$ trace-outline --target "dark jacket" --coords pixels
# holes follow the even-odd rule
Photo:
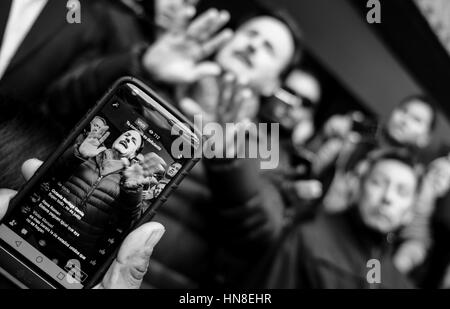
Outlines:
[[[44,8],[16,53],[0,82],[0,106],[2,110],[0,114],[0,139],[8,144],[0,144],[0,170],[4,171],[0,182],[0,186],[17,189],[25,182],[20,173],[20,166],[26,160],[33,157],[45,160],[85,113],[102,96],[115,80],[125,75],[135,75],[138,68],[138,58],[143,39],[133,15],[100,0],[81,1],[81,24],[70,24],[66,22],[67,8],[67,1],[49,1]],[[11,0],[0,1],[0,39],[3,35],[10,11]]]
[[[282,191],[273,178],[261,172],[258,160],[244,159],[229,161],[203,160],[197,165],[172,194],[164,206],[159,209],[155,220],[166,226],[166,234],[155,249],[144,286],[149,287],[176,288],[190,288],[234,285],[235,277],[247,267],[248,258],[265,251],[267,238],[276,240],[285,222],[284,213],[286,203]]]
[[[41,101],[49,87],[71,68],[95,55],[104,47],[104,34],[101,29],[102,20],[98,15],[94,5],[87,1],[82,1],[82,24],[69,24],[66,20],[67,10],[66,5],[68,1],[49,1],[46,5],[15,54],[4,75],[0,80],[0,92],[10,97],[18,98],[25,102],[32,104]],[[0,37],[3,37],[11,6],[12,0],[0,1]]]
[[[324,288],[328,289],[401,288],[413,288],[412,284],[393,266],[392,259],[393,244],[391,237],[379,234],[364,227],[356,212],[352,210],[338,214],[321,216],[315,221],[302,226],[297,225],[285,235],[279,245],[275,245],[260,266],[256,269],[255,276],[249,282],[248,286],[268,288]],[[368,272],[375,269],[370,260],[379,260],[380,283],[367,280],[375,278]]]
[[[84,214],[79,220],[67,211],[61,210],[62,219],[71,225],[81,234],[75,239],[69,232],[68,239],[69,243],[71,238],[87,250],[95,249],[96,242],[104,235],[105,231],[112,227],[126,229],[140,217],[140,204],[142,200],[142,188],[135,190],[128,190],[122,186],[122,178],[123,164],[113,150],[106,150],[94,158],[84,159],[73,148],[68,150],[62,159],[64,163],[58,166],[58,171],[62,184],[66,189],[61,190],[63,196]]]
[[[431,228],[432,244],[429,255],[425,263],[414,272],[415,279],[419,281],[422,286],[426,288],[439,288],[444,278],[445,272],[450,264],[450,249],[448,243],[450,236],[450,191],[447,195],[437,201],[436,207],[430,222]]]

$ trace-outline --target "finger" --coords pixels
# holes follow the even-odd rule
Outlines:
[[[18,192],[13,190],[7,189],[0,189],[0,220],[3,218],[7,211],[9,204],[11,200],[17,193]]]
[[[43,162],[37,159],[29,159],[23,163],[22,168],[21,167],[22,174],[27,181],[30,179],[42,164]]]
[[[193,81],[197,81],[206,77],[217,76],[221,74],[222,70],[218,64],[213,62],[203,62],[196,66],[191,72],[191,76],[190,80]]]
[[[229,29],[226,29],[222,31],[217,35],[204,43],[202,47],[202,52],[201,59],[205,59],[206,58],[213,54],[229,41],[233,36],[233,31]]]
[[[178,17],[173,19],[172,23],[174,24],[170,27],[169,31],[174,32],[178,32],[183,29],[185,29],[185,28],[189,21],[194,16],[196,12],[196,8],[192,5],[188,5],[188,6],[180,10],[179,14],[178,12]]]
[[[109,130],[109,126],[106,125],[102,127],[99,129],[99,134],[102,135],[103,135]]]
[[[104,152],[107,148],[105,147],[99,147],[98,149],[98,153],[100,153]]]
[[[218,113],[218,119],[225,119],[225,122],[227,118],[226,116],[230,108],[232,97],[233,97],[236,85],[236,80],[235,76],[229,73],[227,73],[222,80],[221,90],[219,104],[217,111]]]
[[[99,139],[99,143],[100,145],[104,143],[107,138],[109,137],[110,133],[111,132],[106,132],[106,134],[105,134]]]
[[[116,259],[109,268],[102,281],[96,288],[111,289],[138,289],[141,284],[148,267],[149,261],[154,248],[164,234],[165,230],[161,224],[155,222],[151,222],[143,225],[128,235],[122,244]]]
[[[216,8],[212,8],[201,15],[191,23],[188,28],[187,35],[191,38],[198,41],[204,41],[208,39],[216,32],[221,28],[229,21],[230,17],[229,13],[225,11],[221,11],[219,12]]]

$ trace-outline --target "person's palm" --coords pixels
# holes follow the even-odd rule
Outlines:
[[[220,74],[220,68],[216,63],[203,61],[230,39],[232,34],[231,30],[224,30],[220,33],[215,35],[217,31],[227,23],[230,15],[226,12],[220,12],[212,8],[193,21],[184,29],[176,29],[165,34],[156,41],[152,46],[148,48],[143,57],[143,65],[147,72],[157,79],[164,82],[177,84],[192,83],[205,76]]]
[[[166,162],[159,156],[155,153],[152,152],[147,154],[141,158],[141,162],[140,162],[144,172],[144,176],[147,177],[152,177],[157,173],[163,173],[165,170]]]
[[[106,126],[101,128],[98,132],[91,132],[81,144],[78,149],[80,154],[85,158],[89,158],[97,156],[100,153],[106,150],[107,147],[101,146],[107,138],[108,138],[110,134],[108,131],[109,127]]]
[[[124,183],[127,188],[136,188],[142,185],[147,182],[147,177],[145,177],[145,175],[143,167],[139,164],[134,163],[130,166],[126,167],[124,174],[125,181]]]

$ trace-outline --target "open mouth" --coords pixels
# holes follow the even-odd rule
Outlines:
[[[126,149],[128,149],[128,143],[124,141],[120,141],[119,144],[121,145]]]
[[[253,64],[250,58],[250,56],[248,52],[236,51],[232,54],[247,66],[251,68],[253,67]]]

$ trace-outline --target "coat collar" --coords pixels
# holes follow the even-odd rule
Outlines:
[[[118,173],[122,171],[124,167],[124,163],[121,161],[120,157],[116,151],[112,149],[108,149],[99,154],[96,158],[96,163],[99,169],[100,175],[102,176],[106,176],[112,174]]]

